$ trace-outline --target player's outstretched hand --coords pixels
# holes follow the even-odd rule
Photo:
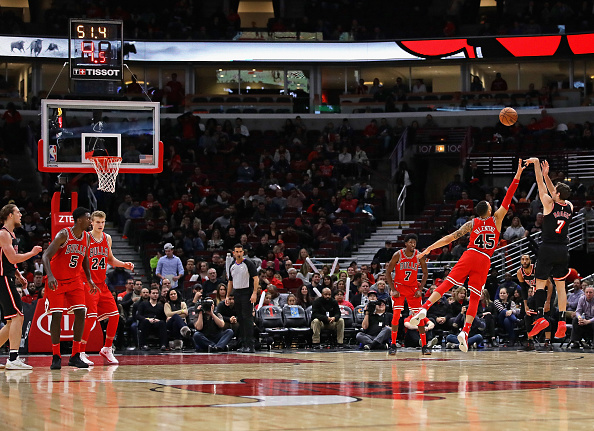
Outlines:
[[[124,262],[124,268],[128,270],[133,271],[134,269],[134,264],[131,262]]]
[[[33,251],[34,255],[36,255],[40,254],[43,250],[44,249],[40,246],[35,246],[32,248],[32,253]]]
[[[525,165],[528,166],[530,164],[535,164],[539,163],[539,159],[537,157],[533,157],[526,160],[525,161]]]
[[[546,161],[541,162],[541,169],[544,176],[548,175],[549,171],[549,165],[548,161],[544,160]]]

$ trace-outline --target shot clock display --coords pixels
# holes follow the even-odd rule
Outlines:
[[[77,80],[101,80],[118,81],[122,80],[122,74],[123,26],[122,21],[70,19],[69,47],[70,69],[70,78]]]

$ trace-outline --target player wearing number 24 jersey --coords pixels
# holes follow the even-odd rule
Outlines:
[[[108,319],[105,343],[99,354],[110,364],[117,364],[118,360],[113,356],[112,347],[113,341],[117,331],[119,319],[119,312],[113,296],[106,283],[106,274],[107,266],[122,267],[132,271],[135,265],[130,262],[122,262],[114,257],[111,247],[112,242],[110,236],[104,232],[106,214],[101,211],[94,211],[91,216],[92,230],[89,235],[90,240],[87,254],[89,261],[92,279],[99,289],[98,293],[92,294],[89,288],[85,285],[85,302],[87,309],[85,324],[81,345],[81,359],[89,365],[94,365],[86,354],[86,346],[93,328],[101,320]]]
[[[465,235],[470,234],[468,249],[463,255],[446,278],[423,305],[420,311],[411,319],[410,324],[416,326],[426,317],[427,311],[438,299],[454,285],[463,286],[467,278],[470,292],[470,299],[464,327],[458,336],[460,350],[466,352],[468,348],[467,340],[472,323],[475,317],[482,290],[486,281],[490,267],[490,259],[498,244],[502,221],[508,209],[519,182],[520,177],[524,167],[520,158],[517,170],[513,180],[499,209],[491,217],[492,209],[489,203],[485,201],[479,202],[475,208],[478,217],[466,223],[457,231],[442,238],[425,249],[418,257],[422,258],[435,248],[440,248]]]

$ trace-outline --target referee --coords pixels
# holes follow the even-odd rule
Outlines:
[[[257,296],[258,276],[255,264],[250,259],[244,259],[244,250],[242,244],[235,244],[233,253],[235,260],[229,265],[229,277],[227,293],[227,297],[234,295],[237,318],[239,326],[239,338],[242,343],[242,347],[237,351],[243,353],[255,353],[253,336],[254,328],[253,311]]]

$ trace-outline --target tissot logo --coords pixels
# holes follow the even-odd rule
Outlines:
[[[59,215],[58,222],[61,223],[74,223],[74,219],[73,219],[72,215]]]
[[[107,76],[120,77],[120,70],[93,69],[73,69],[73,75],[80,76]]]

